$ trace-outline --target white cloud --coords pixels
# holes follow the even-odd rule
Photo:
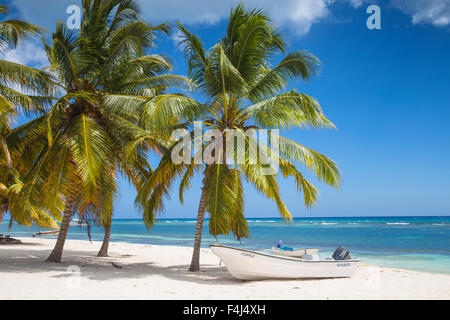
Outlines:
[[[184,51],[184,48],[181,44],[180,46],[180,42],[183,38],[183,34],[178,28],[170,37],[175,47],[176,46],[178,51]]]
[[[158,23],[164,21],[178,21],[184,24],[192,24],[201,23],[214,24],[228,17],[231,9],[240,3],[240,0],[199,0],[188,2],[184,0],[146,1],[141,0],[144,15],[151,23]],[[327,6],[330,0],[283,0],[282,2],[270,0],[244,0],[246,8],[251,9],[255,8],[262,9],[267,15],[271,17],[274,23],[280,26],[288,27],[300,35],[307,33],[313,23],[325,17],[328,12]]]
[[[20,42],[16,48],[12,50],[4,50],[4,52],[0,54],[0,59],[6,60],[36,68],[42,68],[48,66],[48,60],[42,44],[39,40],[26,40],[21,42]]]
[[[0,53],[0,59],[5,60],[35,68],[41,69],[49,65],[48,61],[47,56],[44,50],[41,42],[37,40],[27,40],[20,42],[16,48],[12,50],[3,50]],[[26,94],[36,94],[33,92],[25,89],[21,87],[16,83],[8,83],[8,86],[14,90]]]
[[[26,19],[30,22],[38,25],[47,29],[49,32],[54,32],[57,20],[67,21],[66,20],[68,16],[66,12],[68,6],[75,4],[76,5],[81,5],[81,0],[38,0],[40,1],[32,0],[10,0],[9,6],[16,9],[20,14],[21,17]]]
[[[450,0],[390,0],[390,5],[400,10],[404,13],[412,17],[412,24],[429,23],[439,27],[444,27],[450,25]],[[377,4],[381,6],[381,8],[387,6],[388,2],[386,1],[383,2],[379,0],[344,0],[351,4],[354,8],[358,8],[365,4]]]
[[[450,0],[429,0],[425,1],[421,0],[392,0],[392,4],[404,12],[412,16],[412,21],[414,24],[423,23],[430,23],[436,26],[443,27],[450,25]]]
[[[331,5],[336,2],[346,2],[355,9],[367,4],[378,4],[383,8],[389,4],[411,16],[413,24],[422,23],[430,23],[436,26],[448,26],[450,22],[450,0],[331,0],[223,0],[138,0],[141,6],[143,17],[153,24],[169,21],[178,21],[186,25],[199,24],[215,24],[229,17],[230,9],[242,1],[248,9],[260,8],[271,17],[274,23],[300,36],[308,33],[313,24],[326,18],[329,13]],[[66,10],[69,5],[80,5],[81,0],[11,0],[11,4],[16,8],[22,17],[27,19],[31,22],[47,28],[49,31],[53,31],[58,19],[65,21],[68,17]]]
[[[214,24],[229,17],[230,9],[239,4],[242,0],[197,0],[193,1],[181,0],[139,0],[143,16],[153,24],[169,21],[178,21],[184,24],[195,24],[199,23]],[[267,0],[244,0],[244,4],[248,9],[260,8],[273,19],[274,23],[283,27],[288,27],[300,35],[307,33],[313,24],[328,15],[328,5],[335,0],[285,0],[281,1]],[[11,0],[12,5],[20,12],[21,16],[35,23],[45,27],[50,31],[54,30],[57,19],[65,21],[68,16],[65,11],[69,5],[80,4],[80,0]]]
[[[362,0],[346,0],[351,3],[351,4],[354,8],[358,8],[366,1]]]

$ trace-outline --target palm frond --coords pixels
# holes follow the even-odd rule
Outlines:
[[[319,59],[310,53],[305,51],[297,51],[288,54],[277,66],[272,69],[266,69],[262,74],[262,76],[257,82],[249,91],[249,99],[255,102],[264,100],[273,96],[287,87],[289,81],[300,77],[305,80],[309,78],[312,75],[319,73],[320,67],[320,63]]]
[[[227,234],[231,231],[230,227],[229,220],[232,215],[235,202],[235,197],[233,191],[233,177],[226,165],[220,164],[215,164],[208,166],[208,177],[206,185],[207,195],[207,205],[206,209],[210,216],[209,223],[209,228],[210,234],[216,236],[220,234]]]
[[[0,50],[3,50],[9,47],[11,48],[15,48],[19,42],[21,40],[43,32],[45,30],[41,28],[21,20],[11,19],[0,22]],[[2,14],[7,14],[7,7],[3,5],[0,9]]]
[[[244,215],[244,193],[241,176],[241,172],[236,168],[231,171],[234,177],[234,200],[232,213],[229,218],[229,222],[230,228],[236,238],[239,240],[243,238],[249,238],[250,234],[247,221]]]
[[[179,46],[184,47],[185,56],[187,61],[189,65],[189,77],[196,83],[201,84],[205,81],[205,76],[209,67],[208,57],[206,56],[206,52],[203,47],[203,44],[197,36],[192,34],[184,27],[181,24],[177,23],[179,29],[182,34],[181,39]]]
[[[304,199],[304,203],[307,208],[311,208],[312,205],[317,201],[317,197],[319,193],[316,187],[303,177],[303,175],[296,169],[295,165],[288,161],[281,158],[279,163],[280,169],[282,173],[285,178],[290,177],[294,177],[297,187],[297,191],[302,194]]]
[[[64,134],[64,143],[69,149],[76,164],[79,173],[83,182],[92,187],[94,187],[101,176],[103,167],[109,162],[112,148],[109,138],[98,124],[91,118],[83,114],[73,119],[70,129]]]
[[[323,155],[296,142],[280,136],[279,139],[279,152],[281,156],[291,161],[299,161],[306,166],[309,170],[313,171],[320,180],[323,181],[329,185],[334,187],[338,187],[341,181],[340,171],[337,165],[334,161]]]
[[[143,106],[140,122],[143,126],[150,128],[155,127],[163,128],[172,126],[182,119],[188,119],[192,120],[197,118],[205,111],[200,104],[194,99],[178,94],[164,94],[155,97],[147,102]]]
[[[319,104],[315,99],[305,94],[297,92],[294,90],[289,92],[281,94],[255,104],[248,106],[245,111],[255,122],[259,127],[266,128],[275,128],[286,129],[294,127],[304,128],[310,126],[317,128],[335,128],[333,124],[325,117]]]

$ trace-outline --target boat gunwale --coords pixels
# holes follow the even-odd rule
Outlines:
[[[316,263],[337,263],[354,262],[358,262],[362,261],[359,259],[337,260],[306,260],[299,258],[270,254],[244,249],[229,246],[220,244],[209,244],[209,247],[219,247],[236,250],[237,251],[242,251],[267,257],[280,259],[282,260],[286,260],[299,262]]]
[[[293,253],[299,251],[303,251],[305,252],[309,250],[317,250],[314,252],[319,252],[319,249],[317,248],[309,248],[301,249],[285,250],[281,250],[281,249],[276,247],[272,247],[272,251],[277,250],[275,251],[285,252],[289,252]]]

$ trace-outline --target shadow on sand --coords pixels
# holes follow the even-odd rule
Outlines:
[[[64,254],[62,263],[49,263],[45,261],[50,252],[48,248],[38,249],[35,247],[41,245],[34,243],[24,243],[20,245],[8,246],[9,250],[3,251],[0,257],[0,272],[22,273],[36,273],[53,272],[56,274],[51,277],[60,278],[71,277],[73,273],[67,272],[69,266],[78,266],[81,272],[81,276],[88,279],[101,281],[110,279],[125,278],[134,279],[148,276],[153,274],[180,281],[185,281],[202,284],[226,284],[233,285],[242,281],[236,279],[231,276],[223,266],[203,264],[200,272],[188,272],[189,264],[182,265],[162,266],[157,264],[157,256],[154,262],[127,263],[127,258],[133,257],[127,254],[115,255],[104,258],[99,258],[92,255],[92,251],[86,251],[66,250]],[[33,246],[33,249],[27,249],[26,246]],[[0,250],[4,249],[0,246]]]

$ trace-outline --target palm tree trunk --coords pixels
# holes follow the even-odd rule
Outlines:
[[[68,201],[64,212],[57,241],[53,250],[49,256],[46,261],[51,262],[60,263],[66,238],[70,224],[70,221],[73,214],[72,209],[72,202]]]
[[[208,176],[207,172],[208,168],[205,171],[205,177],[203,181],[202,191],[198,210],[198,214],[197,219],[193,254],[189,271],[194,272],[200,270],[200,250],[202,234],[203,222],[207,204],[207,192],[206,188],[207,188],[206,184]]]
[[[0,147],[5,157],[6,161],[6,165],[8,169],[11,169],[12,167],[12,162],[11,157],[8,146],[5,139],[1,134],[0,137]]]
[[[105,233],[103,242],[99,252],[98,251],[97,257],[107,257],[108,255],[108,251],[110,238],[111,224],[111,220],[110,220],[104,225],[105,231]]]

